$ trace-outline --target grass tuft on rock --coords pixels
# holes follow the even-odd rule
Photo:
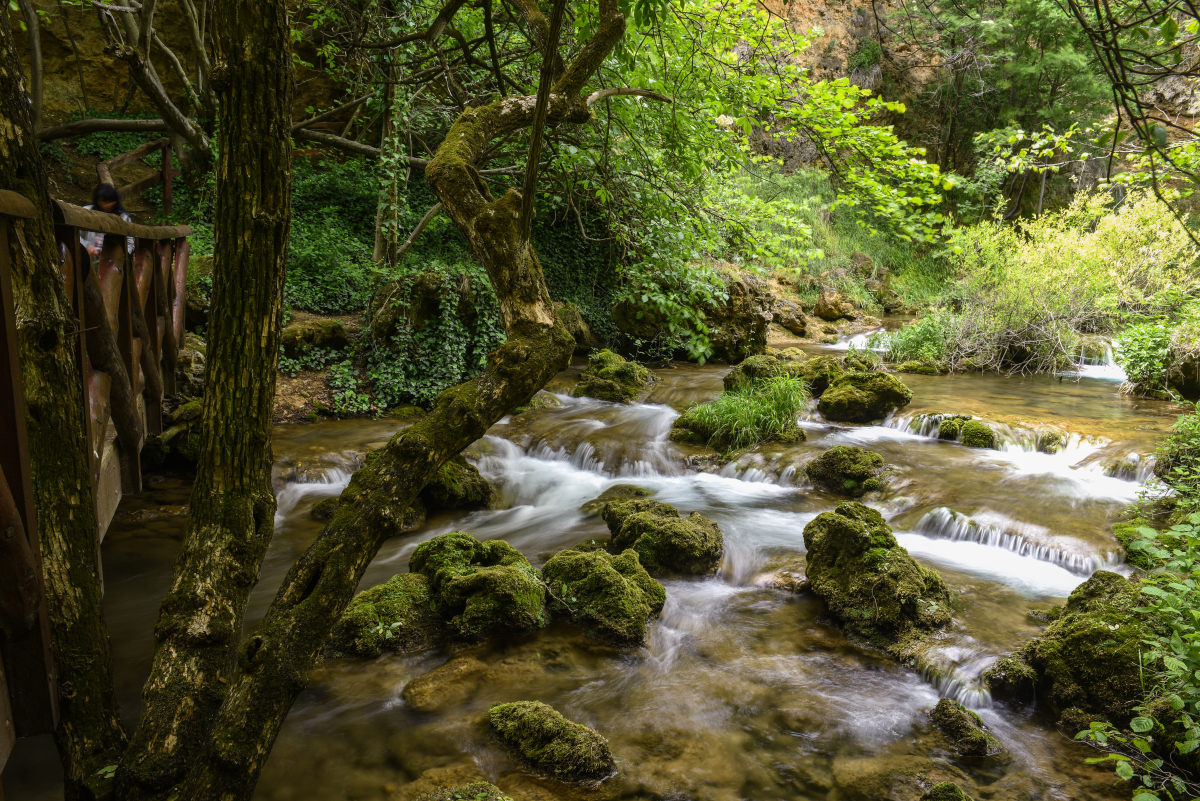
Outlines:
[[[514,801],[497,787],[487,782],[474,782],[469,784],[440,789],[418,797],[415,801]]]
[[[489,711],[489,722],[498,739],[531,765],[560,779],[589,780],[601,779],[615,771],[615,762],[606,739],[590,728],[570,721],[548,705],[540,702],[515,702],[495,705]]]
[[[797,422],[797,418],[808,397],[803,381],[797,377],[778,375],[752,382],[738,383],[739,389],[725,392],[714,401],[693,407],[682,414],[676,421],[671,438],[675,441],[688,441],[706,445],[719,451],[730,451],[769,441],[791,442],[802,441],[805,437]]]

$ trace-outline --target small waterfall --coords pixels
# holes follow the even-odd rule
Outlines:
[[[886,329],[880,328],[842,338],[836,343],[829,346],[831,349],[845,351],[852,349],[859,350],[874,350],[881,353],[887,351],[886,334]],[[874,335],[881,335],[880,339],[875,347],[868,345]]]
[[[1155,455],[1144,455],[1134,451],[1127,452],[1123,456],[1114,454],[1110,451],[1095,453],[1081,463],[1081,469],[1109,477],[1140,484],[1153,477],[1156,460]]]
[[[1112,443],[1110,439],[1071,432],[1056,426],[1040,426],[1031,428],[988,421],[984,421],[996,435],[996,450],[1008,452],[1042,453],[1062,457],[1072,465]],[[960,416],[948,413],[920,413],[904,415],[893,413],[882,422],[885,427],[937,440],[940,423]]]
[[[1089,340],[1081,345],[1079,357],[1075,365],[1078,376],[1103,380],[1124,381],[1128,379],[1125,372],[1115,360],[1115,349],[1112,340],[1098,338]],[[1091,355],[1087,354],[1091,345]]]
[[[967,637],[960,643],[944,643],[935,640],[916,657],[917,667],[926,681],[934,686],[940,697],[951,698],[969,709],[978,710],[992,708],[992,698],[990,692],[980,681],[982,674],[995,660],[995,655],[987,653],[976,645],[971,638]],[[956,639],[952,633],[949,638]]]
[[[946,507],[939,507],[923,515],[912,531],[931,538],[971,542],[1002,548],[1018,554],[1056,565],[1080,576],[1089,576],[1098,569],[1113,569],[1122,563],[1120,553],[1110,552],[1102,554],[1080,552],[1069,547],[1078,543],[1072,539],[1059,542],[1042,527],[1010,520],[998,515],[983,513],[973,517],[958,513]]]
[[[348,485],[352,475],[365,462],[365,454],[357,451],[326,454],[311,462],[300,460],[293,461],[287,460],[276,463],[272,469],[272,481],[277,497],[276,525],[280,525],[287,515],[304,499],[310,496],[332,497],[339,494]]]

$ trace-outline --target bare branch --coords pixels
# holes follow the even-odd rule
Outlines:
[[[321,113],[309,119],[294,125],[292,129],[293,132],[314,124],[328,119],[343,111],[356,108],[374,96],[373,94],[368,94]]]
[[[667,103],[674,103],[673,99],[669,97],[649,90],[633,88],[612,88],[595,91],[587,97],[585,102],[589,106],[602,99],[615,96],[636,96],[645,97]]]
[[[418,223],[405,241],[398,250],[396,254],[397,263],[407,252],[412,247],[416,240],[424,229],[444,208],[443,204],[439,201],[428,211]]]

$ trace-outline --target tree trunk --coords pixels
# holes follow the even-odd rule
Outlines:
[[[284,0],[219,0],[214,7],[213,29],[219,32],[213,82],[221,107],[212,305],[209,329],[208,362],[196,481],[192,490],[186,537],[176,561],[173,583],[162,604],[155,631],[157,645],[151,675],[143,691],[143,714],[117,777],[123,799],[157,798],[179,783],[203,749],[213,717],[230,687],[246,602],[272,536],[276,503],[271,482],[271,436],[291,201],[291,110],[294,88],[290,57],[287,7]]]
[[[113,763],[126,743],[112,686],[112,660],[108,633],[102,614],[95,513],[88,467],[82,394],[77,362],[77,322],[65,293],[59,268],[47,179],[29,112],[29,102],[6,13],[0,29],[0,185],[30,198],[40,213],[35,219],[10,221],[8,234],[35,501],[45,583],[48,595],[54,659],[60,686],[60,721],[55,738],[64,767],[67,799],[84,797],[83,785],[100,767]]]
[[[29,98],[31,102],[33,127],[35,131],[42,127],[42,113],[44,93],[43,87],[44,75],[42,52],[40,38],[40,27],[36,11],[33,6],[31,0],[17,0],[27,29],[30,64]]]

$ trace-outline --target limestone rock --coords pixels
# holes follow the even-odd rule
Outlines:
[[[613,536],[609,548],[613,554],[632,548],[637,554],[641,564],[651,576],[678,574],[691,575],[706,575],[717,571],[724,553],[723,536],[717,524],[694,512],[686,518],[681,518],[677,509],[671,505],[650,500],[610,501],[601,513]]]
[[[498,739],[531,765],[556,777],[581,780],[603,778],[615,771],[615,761],[606,739],[588,727],[570,721],[551,707],[541,702],[516,702],[494,705],[489,712],[489,722]]]
[[[806,472],[810,480],[817,486],[830,492],[851,497],[859,497],[868,492],[881,488],[878,478],[884,467],[883,457],[878,454],[858,447],[838,445],[828,450],[806,465]]]
[[[410,681],[402,692],[402,698],[414,710],[420,712],[437,712],[466,700],[472,696],[487,677],[487,665],[469,653],[457,656],[444,664]]]
[[[461,509],[484,508],[491,504],[494,496],[493,488],[482,476],[476,467],[472,465],[460,454],[455,456],[444,464],[435,478],[429,482],[421,492],[419,497],[429,509]]]
[[[821,319],[832,322],[841,319],[853,319],[856,315],[855,307],[848,301],[843,299],[839,293],[830,290],[822,289],[813,310],[814,314]]]
[[[633,550],[626,550],[616,556],[596,549],[586,553],[569,548],[553,556],[543,567],[542,575],[551,597],[550,607],[554,614],[566,618],[583,627],[589,636],[619,645],[640,645],[645,639],[647,619],[661,612],[666,596],[664,588],[647,573]]]
[[[905,658],[926,636],[950,623],[953,597],[937,572],[921,566],[897,542],[890,528],[878,512],[851,500],[843,503],[833,511],[820,514],[804,528],[804,540],[807,551],[807,574],[811,590],[824,600],[829,611],[847,631],[899,658]]]
[[[773,321],[798,337],[807,337],[807,325],[802,306],[790,300],[780,299],[776,303],[772,313]]]
[[[445,623],[440,614],[434,610],[428,580],[423,576],[404,572],[383,583],[356,595],[330,633],[329,648],[335,651],[363,657],[377,657],[385,650],[402,652],[421,650],[440,644],[448,636]]]
[[[892,374],[875,372],[852,372],[835,379],[821,395],[817,410],[830,421],[865,423],[880,419],[896,409],[907,405],[912,400],[912,391]]]
[[[652,375],[648,369],[638,363],[629,361],[608,350],[601,350],[590,357],[588,366],[583,372],[573,394],[577,397],[585,396],[618,403],[628,403],[636,399],[652,379]]]
[[[555,302],[554,306],[558,319],[567,329],[575,341],[575,355],[585,355],[601,347],[601,341],[593,335],[588,325],[583,319],[577,306],[571,303],[561,303]]]
[[[831,355],[820,355],[806,361],[801,364],[798,374],[805,382],[812,396],[817,398],[824,393],[831,383],[845,374],[844,359]]]
[[[749,357],[731,369],[723,379],[723,385],[726,392],[735,392],[745,390],[749,388],[754,384],[765,379],[784,376],[800,376],[801,370],[800,365],[782,361],[775,356],[769,355],[758,355]]]

